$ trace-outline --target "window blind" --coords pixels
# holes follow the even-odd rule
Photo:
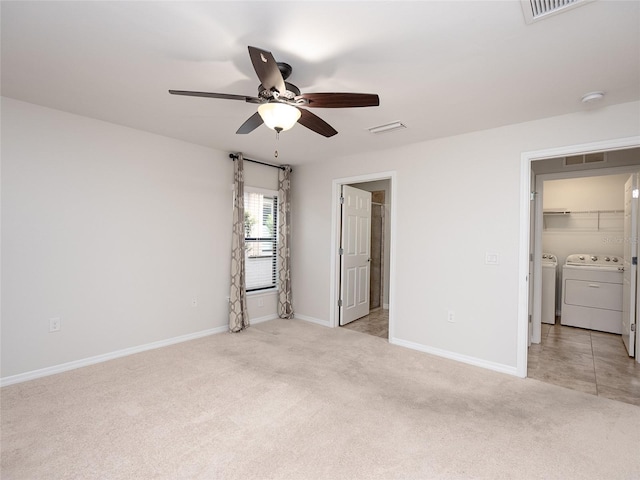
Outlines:
[[[245,261],[246,279],[246,292],[268,289],[276,287],[277,281],[277,195],[254,191],[247,186],[244,196],[244,204],[245,212],[244,216],[246,257]]]

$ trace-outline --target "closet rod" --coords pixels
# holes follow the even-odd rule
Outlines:
[[[263,165],[284,170],[285,168],[284,166],[280,165],[271,164],[264,162],[243,157],[243,160],[246,161]],[[235,161],[238,157],[238,155],[236,154],[230,153],[228,157]],[[293,171],[291,168],[291,172]]]
[[[566,213],[573,214],[624,214],[624,210],[585,210],[581,211],[569,211]]]
[[[547,211],[543,211],[543,215],[558,215],[581,214],[623,214],[625,210],[595,210],[573,211],[569,210]]]

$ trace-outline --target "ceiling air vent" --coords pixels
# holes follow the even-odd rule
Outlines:
[[[606,152],[598,152],[594,153],[572,156],[564,158],[564,166],[567,167],[579,165],[591,164],[598,163],[602,163],[606,162]]]
[[[392,131],[407,128],[402,122],[397,121],[391,123],[377,126],[368,128],[368,131],[373,134],[378,134]]]
[[[595,0],[521,0],[521,3],[526,23],[529,24],[548,17],[588,3]]]

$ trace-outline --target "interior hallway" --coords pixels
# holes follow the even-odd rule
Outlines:
[[[555,325],[542,324],[542,336],[540,344],[532,344],[528,351],[528,377],[563,387],[631,404],[640,406],[640,364],[628,356],[620,335],[565,326],[561,325],[558,317]]]

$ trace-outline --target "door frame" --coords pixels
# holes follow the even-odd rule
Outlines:
[[[530,226],[530,186],[533,162],[546,159],[567,156],[627,149],[640,147],[640,136],[629,137],[584,144],[580,144],[521,153],[520,178],[520,215],[519,256],[517,341],[516,358],[516,375],[522,378],[527,376],[529,287],[529,255],[534,254],[534,280],[540,277],[535,272],[541,269],[540,259],[535,256],[535,252],[530,252],[530,237],[532,233]],[[538,242],[534,242],[537,251],[541,246]],[[534,300],[536,287],[537,280],[534,285]]]
[[[631,174],[640,171],[640,162],[636,165],[621,166],[615,167],[595,168],[582,170],[541,174],[535,175],[535,198],[536,204],[534,224],[535,226],[532,235],[534,245],[533,256],[533,264],[532,273],[533,277],[532,294],[532,320],[534,331],[541,325],[541,316],[542,267],[541,258],[543,253],[542,246],[543,218],[544,184],[546,181],[555,180],[572,179],[627,174]],[[559,269],[561,270],[562,265],[558,265]]]
[[[632,259],[637,258],[639,250],[637,245],[638,239],[638,220],[640,212],[640,207],[637,194],[640,187],[638,169],[629,176],[625,183],[624,230],[624,236],[625,244],[624,248],[623,291],[623,309],[622,313],[623,325],[621,335],[628,354],[633,356],[639,364],[640,360],[636,347],[637,341],[640,337],[640,332],[635,332],[630,328],[634,327],[637,331],[638,324],[637,320],[638,312],[638,273],[637,262],[634,263]],[[630,181],[631,197],[629,209],[627,207],[627,185]],[[627,231],[627,213],[629,214],[631,224]],[[625,322],[629,322],[629,333],[627,334],[625,328]],[[628,278],[629,287],[626,286],[627,277],[627,273],[629,273]],[[631,259],[631,263],[627,263],[627,259]],[[629,245],[629,250],[627,253],[627,245]],[[626,270],[629,266],[629,272]],[[629,347],[633,344],[633,348]]]
[[[340,210],[340,196],[343,185],[384,180],[389,180],[391,192],[390,218],[390,244],[389,287],[389,340],[394,339],[395,323],[395,252],[397,190],[397,176],[396,171],[384,171],[386,172],[373,173],[356,176],[339,178],[332,181],[332,205],[331,228],[330,289],[329,327],[334,328],[339,326],[339,313],[338,300],[340,296],[340,258],[339,254],[340,242]]]

